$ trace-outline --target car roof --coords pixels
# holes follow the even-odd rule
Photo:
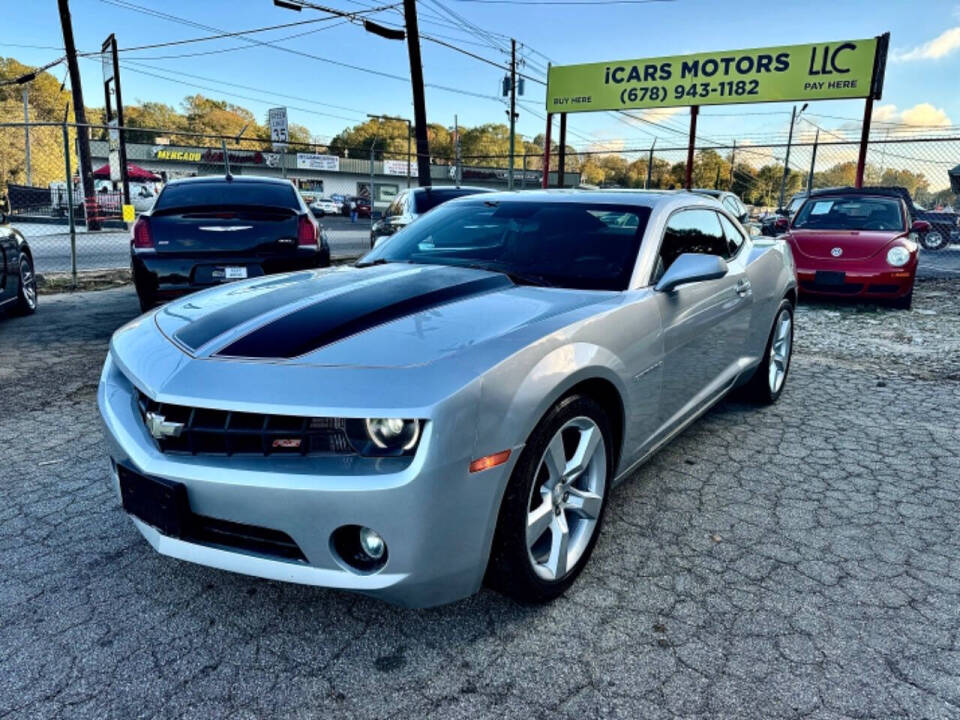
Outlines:
[[[584,190],[572,189],[557,189],[514,191],[500,191],[484,195],[483,202],[508,202],[515,201],[557,204],[567,204],[582,203],[645,207],[652,208],[663,203],[684,198],[692,202],[707,204],[719,204],[712,199],[696,193],[683,191],[618,189]],[[449,201],[457,203],[475,201],[474,196],[467,196]]]
[[[494,189],[474,186],[468,186],[442,185],[440,186],[422,187],[414,188],[413,192],[427,193],[436,192],[448,192],[483,193],[497,192]]]
[[[293,185],[289,179],[254,175],[231,175],[229,181],[226,175],[207,175],[187,178],[181,178],[170,180],[166,185],[195,184],[211,183],[209,184],[228,182],[242,184],[256,184],[261,183],[283,185]]]

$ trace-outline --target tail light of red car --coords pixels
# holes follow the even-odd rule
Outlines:
[[[133,247],[139,249],[152,249],[155,247],[148,218],[144,217],[140,217],[136,222],[133,229]]]
[[[307,246],[317,247],[318,243],[318,233],[317,226],[305,215],[301,215],[299,219],[298,232],[298,245],[302,247]]]

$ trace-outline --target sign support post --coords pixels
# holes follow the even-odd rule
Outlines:
[[[560,113],[560,125],[558,155],[558,171],[557,188],[564,188],[566,156],[566,129],[567,113]]]
[[[692,105],[690,117],[690,131],[686,166],[685,185],[685,189],[690,190],[692,187],[692,179],[696,132],[697,119],[699,111],[699,105]]]
[[[549,173],[550,161],[551,137],[552,113],[548,112],[546,118],[546,124],[544,144],[544,150],[542,174],[542,188],[546,190],[549,186]]]
[[[861,188],[863,183],[866,159],[874,100],[882,98],[882,90],[885,71],[885,65],[889,44],[890,32],[878,36],[873,66],[870,90],[870,94],[866,97],[855,183],[855,187]]]
[[[861,136],[856,173],[855,184],[855,188],[862,188],[863,184],[865,167],[873,109],[873,95],[866,98],[862,125]]]

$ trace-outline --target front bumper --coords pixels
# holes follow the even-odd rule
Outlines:
[[[108,357],[100,382],[98,400],[112,460],[145,475],[184,483],[191,511],[203,516],[283,532],[297,544],[306,560],[289,560],[267,554],[168,537],[136,517],[133,524],[158,552],[183,560],[258,577],[355,591],[408,607],[425,607],[453,601],[478,591],[484,575],[501,497],[513,462],[476,474],[467,473],[474,443],[463,443],[461,433],[477,421],[462,408],[440,408],[428,421],[414,458],[365,458],[354,456],[300,457],[242,457],[171,455],[161,453],[145,428],[137,410],[134,385]],[[388,561],[377,573],[367,574],[350,569],[332,548],[331,535],[344,524],[372,527],[386,540]],[[114,470],[113,483],[119,499],[119,481]]]
[[[916,273],[917,261],[915,256],[908,264],[899,268],[892,267],[885,263],[881,266],[844,265],[837,263],[826,263],[818,264],[814,259],[797,257],[797,277],[800,293],[814,296],[847,297],[863,299],[895,299],[904,297],[912,291]],[[843,273],[842,281],[838,282],[835,276],[825,283],[826,273]]]

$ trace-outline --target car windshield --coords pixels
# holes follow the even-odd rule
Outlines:
[[[290,184],[263,182],[188,182],[165,185],[155,205],[155,210],[166,210],[174,208],[189,208],[219,206],[253,205],[294,209],[299,208],[295,189]]]
[[[460,188],[440,189],[431,188],[414,194],[415,202],[415,213],[422,214],[432,209],[437,206],[455,198],[478,193],[479,191],[471,189]]]
[[[892,198],[827,196],[812,199],[805,203],[794,219],[792,227],[800,229],[846,230],[902,230],[904,226],[900,203]]]
[[[788,214],[794,214],[804,201],[807,198],[803,197],[795,197],[789,202],[787,209]]]
[[[508,273],[519,282],[569,288],[600,290],[622,290],[627,289],[650,211],[647,207],[623,205],[602,205],[586,203],[475,200],[455,202],[441,206],[397,233],[364,259],[363,265],[375,262],[403,262],[468,266]]]

